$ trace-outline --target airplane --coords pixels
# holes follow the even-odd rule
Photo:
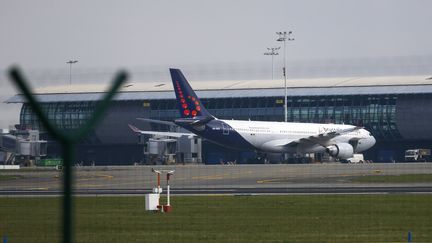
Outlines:
[[[350,125],[311,123],[279,122],[236,120],[221,120],[212,115],[204,106],[182,73],[180,69],[170,69],[172,81],[181,118],[175,119],[174,122],[161,121],[143,118],[139,119],[149,122],[154,122],[169,125],[177,125],[191,132],[191,133],[164,132],[150,131],[143,131],[131,125],[128,126],[137,133],[177,138],[183,136],[193,137],[198,136],[207,140],[225,147],[242,150],[254,150],[258,152],[285,153],[294,153],[298,154],[313,153],[327,153],[334,158],[345,159],[352,158],[354,154],[367,150],[373,146],[376,142],[374,136],[368,131],[361,127]]]

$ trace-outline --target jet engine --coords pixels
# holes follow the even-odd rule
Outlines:
[[[326,152],[330,155],[337,158],[346,159],[353,157],[354,151],[353,147],[351,144],[347,143],[339,143],[337,144],[331,145],[327,147],[326,148]]]

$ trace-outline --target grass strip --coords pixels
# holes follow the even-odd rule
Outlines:
[[[240,197],[230,196],[176,196],[172,198],[173,212],[164,214],[144,211],[144,197],[80,197],[76,199],[76,242],[237,242],[406,242],[408,231],[412,231],[415,242],[432,242],[432,195],[316,195],[312,196],[244,196]],[[0,236],[8,235],[9,242],[60,242],[60,198],[0,198]]]

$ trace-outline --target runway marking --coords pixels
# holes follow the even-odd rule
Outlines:
[[[258,184],[273,183],[279,183],[288,182],[287,180],[289,179],[285,178],[283,179],[273,179],[257,180],[256,183]]]
[[[371,173],[358,172],[358,174],[356,171],[355,173],[347,174],[335,175],[332,177],[352,177],[367,176],[371,175]]]
[[[84,178],[77,178],[76,181],[87,181],[101,178],[105,179],[110,180],[114,178],[115,177],[111,175],[101,174],[94,174],[96,175],[91,175]]]
[[[213,175],[197,176],[191,177],[192,180],[213,180],[232,179],[237,179],[244,175],[250,174],[254,173],[251,171],[246,171],[244,172],[233,173],[231,172],[226,173]]]
[[[47,187],[40,187],[36,188],[28,188],[28,190],[49,190],[49,188]]]
[[[89,189],[97,187],[99,187],[99,188],[104,186],[106,185],[96,184],[83,184],[79,185],[80,188],[79,189],[83,188],[84,189]]]
[[[196,180],[202,179],[203,180],[219,180],[224,178],[224,175],[210,175],[206,176],[196,176],[191,178],[191,179]]]
[[[110,179],[109,180],[114,178],[115,177],[111,175],[99,174],[97,175],[106,179]]]

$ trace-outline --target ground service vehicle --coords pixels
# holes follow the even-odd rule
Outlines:
[[[364,162],[364,158],[363,154],[353,154],[353,156],[354,157],[350,158],[347,159],[348,163],[362,163]]]
[[[410,162],[423,162],[430,161],[431,159],[431,149],[410,149],[405,151],[405,161]]]

